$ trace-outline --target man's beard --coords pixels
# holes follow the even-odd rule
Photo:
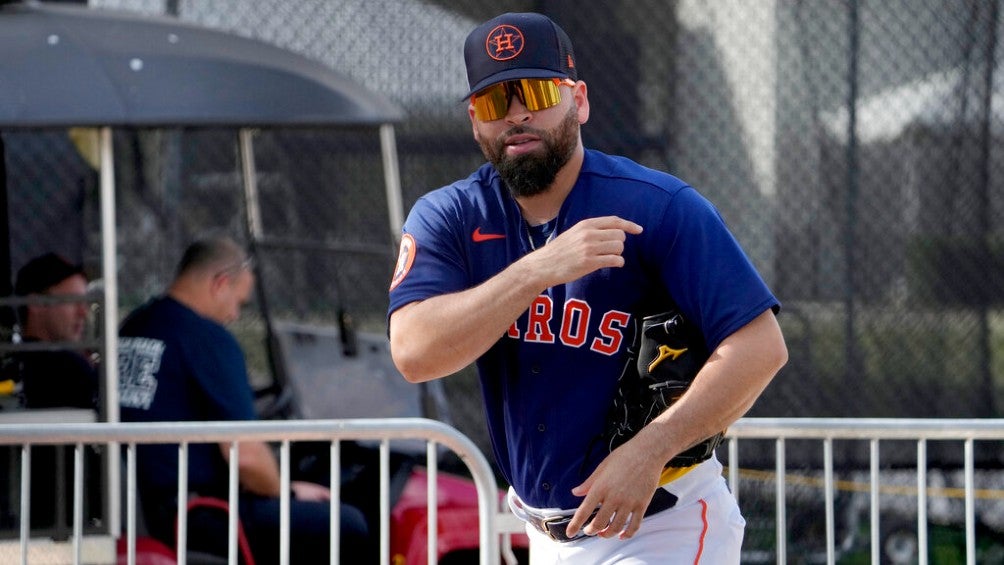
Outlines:
[[[554,181],[558,172],[570,159],[578,143],[579,126],[576,107],[572,106],[560,124],[552,132],[519,126],[512,128],[494,140],[481,140],[479,144],[486,159],[493,164],[506,186],[514,197],[528,197],[544,192]],[[520,133],[531,133],[540,137],[543,147],[543,154],[526,154],[513,157],[506,156],[504,139]]]

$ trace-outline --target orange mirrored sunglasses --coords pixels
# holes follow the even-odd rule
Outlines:
[[[552,107],[561,102],[560,85],[574,86],[576,82],[570,79],[546,78],[544,79],[521,79],[501,82],[488,87],[472,95],[471,99],[476,117],[483,121],[491,121],[501,119],[507,114],[511,98],[514,94],[529,111],[537,111]]]

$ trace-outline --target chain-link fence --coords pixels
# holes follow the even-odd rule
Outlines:
[[[780,319],[790,347],[790,361],[751,412],[757,416],[1000,417],[1004,371],[1004,195],[1001,171],[1002,79],[996,69],[1002,21],[998,0],[718,0],[547,1],[287,0],[91,0],[93,6],[165,15],[261,39],[321,61],[401,104],[408,115],[396,130],[406,211],[420,194],[466,175],[482,162],[460,99],[466,90],[462,51],[464,36],[480,22],[502,11],[536,10],[552,16],[572,37],[593,110],[583,132],[586,144],[681,176],[714,202],[784,305]],[[268,305],[277,317],[331,324],[345,308],[363,329],[383,333],[386,293],[394,256],[375,132],[260,131],[255,138],[266,243],[259,249]],[[185,242],[209,229],[245,234],[235,131],[117,131],[116,136],[122,311],[162,290]],[[66,132],[5,132],[14,269],[35,254],[52,248],[99,266],[95,173]],[[486,446],[475,379],[467,372],[447,384],[456,425]],[[254,366],[265,367],[256,331],[244,339]]]

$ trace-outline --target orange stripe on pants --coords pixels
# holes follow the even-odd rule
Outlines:
[[[705,500],[701,499],[699,502],[702,508],[701,514],[702,524],[703,524],[699,542],[698,551],[694,561],[694,565],[699,565],[704,547],[705,538],[708,530],[708,525],[707,514],[708,506]]]

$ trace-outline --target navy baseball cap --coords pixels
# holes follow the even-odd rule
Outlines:
[[[15,294],[22,296],[41,293],[70,277],[77,274],[84,275],[83,266],[72,263],[56,253],[48,253],[33,259],[24,265],[18,272],[15,287]]]
[[[570,39],[560,27],[546,16],[535,13],[505,13],[485,22],[472,31],[466,39],[464,54],[470,90],[465,98],[491,85],[508,80],[532,78],[566,78],[577,80],[574,55]]]

